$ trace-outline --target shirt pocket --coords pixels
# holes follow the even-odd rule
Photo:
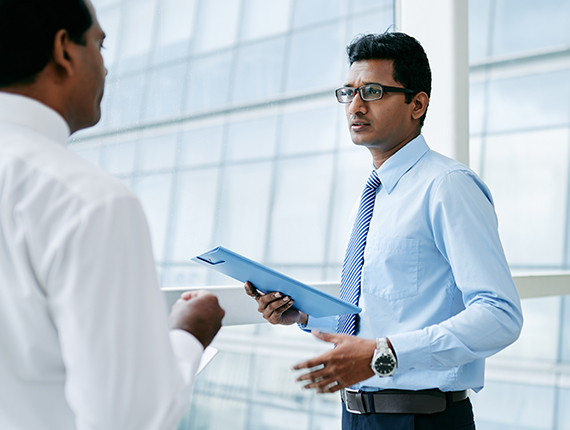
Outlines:
[[[364,258],[365,259],[362,272],[362,291],[388,301],[398,300],[412,297],[418,294],[419,243],[416,238],[372,237],[366,247]]]

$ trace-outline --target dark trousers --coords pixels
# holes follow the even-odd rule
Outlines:
[[[439,413],[431,414],[406,415],[404,414],[366,414],[360,415],[347,412],[343,404],[342,423],[342,430],[475,430],[472,406],[470,400],[465,400],[448,405],[445,411]]]

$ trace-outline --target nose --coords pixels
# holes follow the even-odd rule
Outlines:
[[[347,112],[351,115],[353,115],[357,113],[364,114],[367,112],[367,106],[366,102],[361,99],[359,91],[356,91],[355,95],[353,99],[347,106]]]

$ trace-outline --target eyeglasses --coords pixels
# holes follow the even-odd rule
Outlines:
[[[379,84],[368,84],[357,88],[347,87],[341,87],[335,91],[337,99],[339,103],[352,103],[357,91],[359,93],[360,97],[363,101],[369,101],[380,100],[383,96],[385,92],[395,92],[415,94],[419,92],[410,89],[399,87],[384,86]]]

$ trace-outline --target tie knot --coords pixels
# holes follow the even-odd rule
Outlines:
[[[376,170],[373,170],[367,181],[366,186],[370,188],[375,189],[379,186],[381,182]]]

